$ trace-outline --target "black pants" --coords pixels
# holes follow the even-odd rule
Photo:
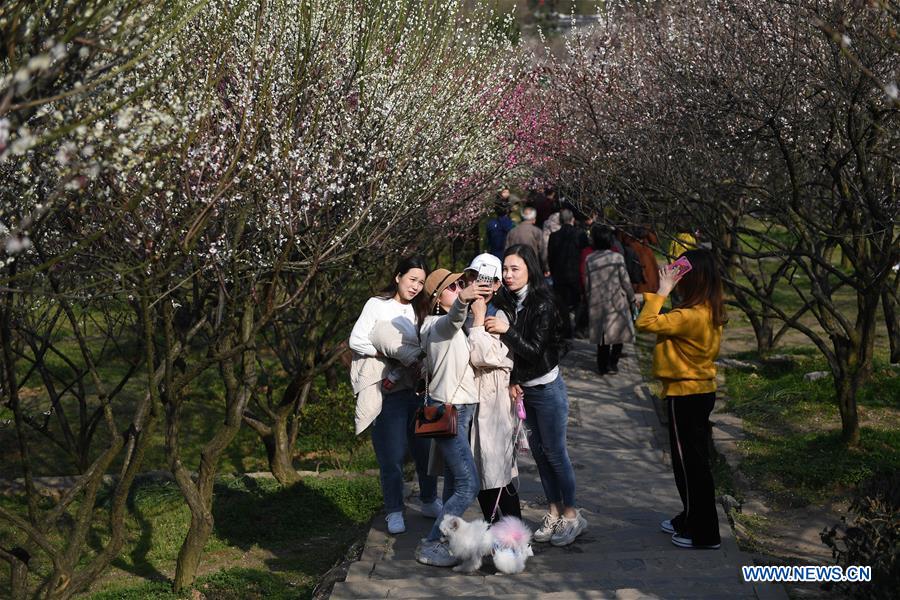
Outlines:
[[[570,312],[577,312],[577,308],[581,299],[581,291],[580,286],[577,282],[571,283],[554,281],[553,287],[557,308],[559,312],[561,320],[561,335],[566,339],[571,339],[573,336],[573,327],[570,316]]]
[[[597,360],[598,370],[604,374],[613,368],[617,368],[618,362],[623,350],[623,344],[603,345],[597,345]]]
[[[496,488],[485,490],[481,490],[478,495],[478,501],[486,522],[492,523],[497,521],[503,516],[514,516],[520,518],[522,517],[519,497],[516,490],[511,483],[502,488]],[[498,501],[498,493],[501,494],[497,511],[492,521],[491,516]]]
[[[685,510],[671,520],[676,532],[692,539],[695,545],[714,545],[720,543],[714,484],[710,467],[709,446],[709,417],[715,402],[715,392],[682,396],[668,396],[669,431],[674,477]]]

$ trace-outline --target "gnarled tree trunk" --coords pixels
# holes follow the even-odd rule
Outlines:
[[[213,530],[214,520],[212,509],[214,484],[221,456],[236,436],[242,423],[242,416],[257,384],[257,369],[254,336],[254,300],[248,295],[242,304],[239,331],[224,337],[216,350],[225,389],[225,421],[202,449],[199,472],[195,483],[181,461],[177,439],[179,426],[177,403],[167,411],[167,452],[171,469],[191,511],[191,524],[178,556],[173,588],[178,592],[190,586],[195,580],[203,549]],[[168,314],[166,319],[167,337],[172,339],[171,310],[166,308]]]

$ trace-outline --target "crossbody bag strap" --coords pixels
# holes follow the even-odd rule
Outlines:
[[[427,351],[427,340],[425,346],[425,380],[426,384],[423,405],[427,405],[427,403],[430,393],[429,378],[430,380],[430,356]],[[448,402],[444,402],[447,404],[451,404],[464,379],[464,374],[463,374]]]
[[[425,393],[423,399],[423,406],[427,406],[428,398],[429,400],[430,387],[429,383],[430,377],[429,356],[426,350],[425,355]]]

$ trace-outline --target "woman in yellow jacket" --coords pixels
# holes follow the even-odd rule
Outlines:
[[[637,328],[658,334],[653,355],[653,373],[662,383],[664,396],[668,398],[669,412],[669,430],[674,476],[684,509],[680,514],[661,523],[662,530],[671,534],[674,545],[689,548],[720,548],[720,541],[713,483],[708,452],[709,417],[714,405],[716,393],[716,368],[714,363],[719,351],[725,315],[721,279],[711,252],[699,249],[684,252],[683,256],[691,263],[692,269],[684,273],[677,268],[664,267],[660,269],[660,281],[657,293],[645,293],[643,308],[636,322]],[[659,314],[666,298],[676,287],[681,300],[678,306],[666,314]]]

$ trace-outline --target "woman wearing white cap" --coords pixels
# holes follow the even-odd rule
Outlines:
[[[471,306],[471,321],[468,327],[471,364],[474,370],[478,402],[477,417],[473,423],[473,451],[481,482],[478,500],[486,521],[493,522],[504,516],[521,517],[520,500],[511,480],[517,475],[516,456],[516,437],[519,423],[515,404],[511,403],[508,390],[513,361],[508,348],[497,335],[488,333],[484,327],[485,318],[489,315],[508,322],[506,315],[492,304],[493,294],[500,288],[501,262],[495,255],[485,253],[476,257],[463,273],[467,281],[473,282],[480,277],[484,280],[491,279],[492,296],[476,299]]]

